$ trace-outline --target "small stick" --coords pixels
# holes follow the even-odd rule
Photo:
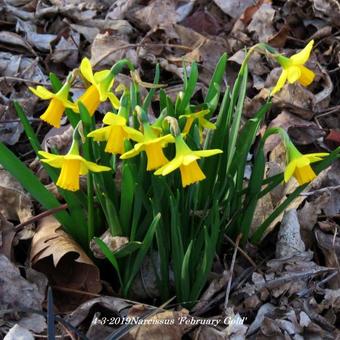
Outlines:
[[[21,230],[24,227],[45,217],[48,216],[55,214],[57,212],[64,210],[68,208],[68,206],[66,203],[61,205],[60,206],[43,212],[35,216],[34,216],[26,221],[21,223],[16,226],[15,226],[14,230],[17,231]]]
[[[230,242],[234,247],[237,247],[240,252],[248,261],[254,268],[254,269],[259,270],[260,273],[263,274],[259,269],[257,265],[256,264],[242,248],[236,246],[236,244],[231,238],[226,235],[225,236],[225,237],[229,243]]]
[[[239,244],[242,237],[242,234],[239,234],[237,237],[234,251],[230,268],[230,275],[227,287],[224,306],[225,312],[227,311],[228,302],[231,288],[231,285],[234,267],[236,259],[237,251],[239,248]]]
[[[4,80],[5,81],[19,81],[23,82],[28,83],[39,85],[47,86],[51,87],[51,84],[47,83],[42,83],[38,81],[31,80],[18,77],[10,76],[2,76],[4,77],[0,77],[0,81]]]

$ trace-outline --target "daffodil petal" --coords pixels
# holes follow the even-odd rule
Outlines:
[[[38,155],[39,155],[47,159],[52,159],[58,157],[62,157],[62,156],[49,153],[50,152],[42,151],[38,151]]]
[[[320,157],[324,157],[329,156],[329,153],[309,153],[311,154],[306,154],[303,156],[308,157],[310,156],[315,157],[313,156]]]
[[[273,95],[280,91],[283,87],[284,86],[287,79],[287,71],[284,69],[281,74],[277,82],[277,83],[271,92],[271,95]]]
[[[181,156],[177,156],[179,157],[176,157],[168,163],[160,168],[155,172],[153,173],[156,175],[160,175],[165,176],[179,168],[182,163],[183,157]]]
[[[310,156],[312,157],[308,157],[310,163],[314,163],[322,160],[322,158],[314,156]]]
[[[107,92],[107,97],[108,97],[113,107],[118,110],[120,106],[120,104],[119,100],[115,94],[111,92],[109,92],[108,94]]]
[[[85,79],[92,84],[95,84],[95,80],[92,69],[91,63],[89,59],[85,57],[85,58],[82,59],[80,66],[80,70]]]
[[[134,157],[140,153],[140,152],[144,150],[144,144],[142,143],[137,143],[132,150],[129,151],[120,156],[120,159],[126,159]]]
[[[51,158],[41,159],[41,162],[45,163],[55,168],[61,168],[64,162],[65,161],[63,156],[60,156],[52,155],[57,157]]]
[[[144,141],[143,144],[146,145],[162,143],[162,145],[166,145],[168,143],[174,142],[175,140],[175,138],[170,134],[168,134],[168,135],[156,138],[154,138]]]
[[[94,141],[98,141],[96,142],[103,141],[107,141],[109,137],[111,130],[112,127],[110,126],[105,126],[107,127],[100,128],[93,131],[88,134],[87,137],[90,137],[94,139]]]
[[[52,98],[56,95],[45,88],[46,87],[41,86],[37,86],[37,87],[35,90],[33,87],[29,87],[30,91],[38,97],[44,100],[47,100]]]
[[[84,159],[82,159],[82,163],[92,172],[100,172],[113,170],[110,167],[99,165],[93,162],[88,161]]]
[[[120,116],[111,112],[110,112],[106,114],[103,119],[103,123],[107,125],[114,125],[125,126],[126,124],[126,119],[122,116]]]
[[[295,161],[291,161],[286,167],[284,173],[284,181],[287,182],[288,182],[291,177],[292,177],[294,172],[296,168],[296,163]]]
[[[304,167],[310,164],[310,160],[306,157],[302,156],[304,157],[300,157],[295,159],[294,160],[296,164],[296,167]]]
[[[63,156],[65,159],[70,160],[77,160],[81,161],[85,159],[84,158],[78,154],[67,154]]]
[[[212,149],[208,150],[204,150],[192,151],[193,154],[199,157],[209,157],[218,154],[223,153],[223,151],[219,149]]]
[[[300,67],[296,66],[289,66],[287,70],[287,76],[288,82],[292,84],[293,83],[297,81],[300,77],[301,75],[301,71]]]
[[[204,128],[209,129],[216,129],[216,125],[213,123],[212,123],[209,121],[203,118],[202,117],[199,121],[201,126]]]
[[[194,154],[190,154],[188,155],[184,155],[183,158],[182,163],[185,167],[186,166],[195,161],[198,159],[200,159],[200,157]]]
[[[301,51],[294,55],[289,58],[293,63],[295,65],[301,65],[305,64],[308,60],[309,59],[312,48],[313,48],[314,40],[311,40],[305,47],[305,48],[301,50]]]
[[[110,72],[110,70],[103,70],[101,71],[95,72],[94,77],[95,82],[98,83],[100,82],[107,77]]]
[[[139,131],[135,129],[130,127],[125,126],[121,128],[127,133],[128,137],[129,138],[137,142],[142,142],[144,137],[143,138],[143,134]]]

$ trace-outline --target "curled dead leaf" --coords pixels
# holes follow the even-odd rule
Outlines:
[[[52,284],[63,287],[87,291],[87,292],[98,293],[101,289],[99,270],[81,248],[67,233],[62,230],[59,222],[51,215],[40,220],[35,236],[33,237],[30,258],[33,268],[43,272],[48,277]]]

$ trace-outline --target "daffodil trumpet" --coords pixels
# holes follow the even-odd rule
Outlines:
[[[312,181],[317,176],[310,164],[320,161],[325,157],[329,155],[329,153],[317,153],[303,154],[298,151],[294,144],[290,141],[286,146],[288,153],[288,163],[285,169],[284,174],[284,181],[287,182],[293,175],[299,184],[299,185],[303,185]]]
[[[275,133],[279,134],[284,144],[286,149],[287,159],[287,164],[284,171],[284,181],[287,182],[289,181],[291,177],[295,177],[300,186],[308,183],[312,181],[317,176],[310,164],[320,161],[325,157],[329,155],[329,153],[318,153],[302,154],[296,147],[291,140],[288,134],[284,129],[278,127],[276,128],[272,128],[267,130],[263,138],[263,143],[268,136]]]
[[[205,157],[209,157],[223,152],[219,149],[204,150],[194,151],[190,149],[183,139],[182,135],[178,134],[175,138],[176,154],[175,158],[154,172],[155,175],[160,175],[165,176],[179,168],[181,176],[182,188],[200,181],[204,180],[206,177],[197,162],[200,158]]]
[[[204,128],[209,129],[216,129],[216,126],[205,118],[204,117],[208,114],[209,114],[210,110],[206,109],[208,110],[204,110],[194,113],[186,114],[182,115],[178,118],[181,118],[179,119],[186,118],[186,122],[184,127],[183,132],[184,135],[188,134],[192,126],[196,119],[198,122],[198,124],[200,139],[201,144],[203,141],[203,132]]]
[[[57,155],[53,154],[43,151],[39,151],[38,154],[42,157],[41,162],[45,163],[55,168],[61,168],[60,174],[56,183],[57,186],[63,189],[71,191],[78,191],[80,187],[79,183],[80,181],[80,175],[86,175],[89,171],[94,172],[98,172],[109,171],[112,169],[110,167],[102,166],[90,161],[88,161],[79,155],[79,147],[78,142],[74,137],[71,147],[69,151],[66,155]]]
[[[110,112],[104,116],[103,122],[106,126],[102,128],[97,129],[89,133],[87,137],[93,138],[96,142],[106,141],[105,152],[116,154],[124,154],[125,150],[125,140],[131,139],[137,142],[143,142],[143,134],[139,131],[127,126],[127,122],[126,118],[121,115]]]
[[[77,107],[75,104],[68,100],[69,94],[70,89],[73,76],[71,73],[64,84],[57,93],[53,93],[48,90],[43,86],[39,86],[35,89],[31,87],[29,87],[33,94],[40,98],[44,100],[51,100],[47,108],[40,118],[47,123],[56,128],[60,128],[62,116],[66,108],[69,108],[77,112]]]
[[[313,47],[314,42],[315,41],[311,40],[304,49],[288,58],[284,56],[279,54],[274,56],[277,61],[283,68],[282,72],[278,80],[276,85],[271,92],[271,95],[273,95],[280,91],[287,81],[292,84],[297,81],[305,87],[311,84],[315,77],[315,73],[303,65],[308,61]]]
[[[174,137],[170,134],[163,136],[159,137],[153,130],[149,123],[143,123],[143,135],[142,140],[135,144],[133,149],[123,154],[120,158],[122,159],[126,159],[134,157],[143,151],[146,153],[147,159],[147,171],[155,170],[168,162],[167,158],[164,154],[163,150],[168,144],[174,142]]]

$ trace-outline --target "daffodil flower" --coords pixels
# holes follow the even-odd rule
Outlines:
[[[310,182],[317,177],[314,171],[310,165],[312,163],[317,162],[322,160],[322,157],[325,157],[329,155],[328,153],[321,153],[301,154],[293,144],[294,143],[290,142],[286,145],[288,152],[288,164],[284,172],[284,179],[286,183],[293,175],[301,186],[302,185]]]
[[[106,152],[114,154],[122,154],[125,152],[124,147],[124,141],[127,139],[131,139],[135,141],[139,142],[143,141],[143,134],[140,132],[132,128],[127,126],[127,120],[122,116],[109,112],[104,116],[103,123],[109,126],[102,127],[89,133],[87,136],[92,138],[96,141],[107,141],[105,149]]]
[[[203,157],[207,157],[222,153],[222,150],[218,149],[192,151],[187,145],[184,141],[182,136],[178,135],[175,140],[176,150],[176,155],[174,159],[157,170],[154,174],[159,175],[165,176],[179,168],[181,174],[182,186],[185,187],[192,184],[202,180],[206,178],[203,172],[199,166],[197,160]]]
[[[51,100],[46,110],[40,117],[44,121],[53,126],[59,129],[62,116],[65,110],[65,108],[69,108],[73,110],[77,110],[77,106],[73,103],[68,100],[69,92],[71,84],[68,80],[57,93],[53,93],[41,86],[37,86],[36,90],[30,86],[29,88],[35,95],[44,100]]]
[[[81,63],[80,68],[81,73],[86,80],[91,84],[89,88],[79,97],[78,101],[80,101],[84,104],[88,111],[91,116],[92,116],[99,106],[101,102],[105,101],[109,98],[114,108],[119,109],[119,101],[117,97],[111,91],[114,81],[114,74],[109,70],[104,70],[94,73],[93,72],[91,64],[89,58],[84,58]]]
[[[139,154],[140,152],[145,151],[147,156],[147,169],[148,171],[156,169],[169,162],[163,152],[163,148],[167,146],[168,143],[174,143],[174,137],[170,134],[164,136],[158,137],[149,124],[150,123],[144,123],[143,126],[144,129],[143,140],[139,142],[135,145],[133,149],[123,154],[120,158],[125,159],[131,158]]]
[[[78,144],[74,140],[70,150],[67,155],[57,155],[42,151],[38,151],[40,156],[45,157],[41,161],[55,168],[61,168],[61,171],[57,181],[56,185],[63,189],[71,191],[75,191],[79,190],[80,175],[84,175],[88,173],[88,171],[96,172],[109,171],[112,169],[105,166],[98,165],[95,163],[86,160],[79,155]]]
[[[203,117],[206,115],[211,111],[208,110],[204,110],[194,113],[181,115],[179,118],[186,118],[186,123],[184,127],[183,132],[185,134],[189,133],[190,130],[192,125],[196,119],[198,120],[199,132],[201,141],[202,143],[203,134],[203,130],[204,128],[211,129],[216,129],[216,126],[212,123],[210,122],[206,119]]]
[[[282,66],[283,70],[274,89],[272,90],[271,95],[273,95],[282,89],[282,88],[288,79],[289,84],[298,81],[305,87],[311,84],[315,77],[315,73],[303,65],[308,61],[314,42],[312,39],[303,50],[289,58],[280,55],[275,58],[280,64]]]

